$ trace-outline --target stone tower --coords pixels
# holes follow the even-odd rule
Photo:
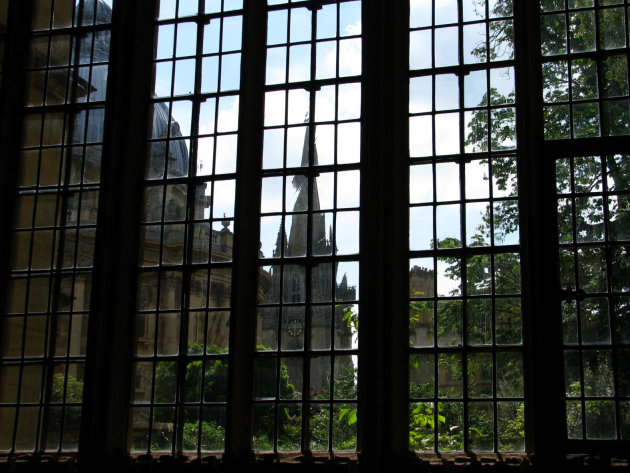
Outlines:
[[[351,306],[311,305],[304,306],[305,302],[332,302],[333,297],[337,300],[355,300],[357,288],[348,285],[345,275],[337,285],[337,263],[300,264],[287,264],[273,267],[271,271],[271,284],[264,300],[269,303],[281,301],[285,304],[280,317],[280,334],[278,334],[278,319],[275,314],[263,315],[257,343],[271,347],[279,345],[282,350],[327,349],[345,349],[352,348],[352,330],[343,319],[343,315]],[[279,230],[273,257],[298,257],[326,255],[333,255],[332,228],[327,236],[324,214],[319,213],[320,203],[316,179],[311,180],[304,174],[293,176],[292,183],[298,194],[293,205],[289,235],[281,225]],[[310,365],[310,390],[313,394],[328,386],[330,375],[330,363],[328,359],[312,358]],[[314,146],[311,162],[309,128],[307,128],[304,140],[301,165],[305,170],[311,165],[318,166],[317,150]],[[296,358],[284,358],[291,382],[302,379],[303,373],[302,359]],[[344,368],[353,368],[350,362],[335,362],[335,374],[341,373]],[[310,324],[310,333],[308,337],[305,332],[307,316]],[[310,277],[310,294],[307,294],[307,277]],[[296,385],[298,392],[303,388]],[[310,254],[308,249],[310,233]]]

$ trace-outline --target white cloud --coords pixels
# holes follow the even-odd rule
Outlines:
[[[337,172],[337,208],[347,208],[358,207],[360,203],[360,173],[357,169],[352,171]]]
[[[339,120],[352,119],[357,119],[360,117],[361,107],[361,83],[351,83],[349,84],[343,84],[339,86],[339,92],[338,115]]]
[[[265,126],[283,125],[285,121],[285,91],[275,91],[265,93],[265,115],[264,122]]]
[[[197,154],[197,175],[207,175],[211,174],[213,169],[214,147],[214,137],[204,137],[198,139],[197,144],[198,149]]]
[[[430,30],[421,30],[417,31],[410,32],[410,45],[409,43],[410,51],[410,59],[409,63],[411,69],[422,69],[431,67],[431,54],[430,54],[432,45],[431,32]]]
[[[345,26],[345,30],[348,35],[352,35],[352,36],[356,35],[360,35],[362,31],[362,28],[361,21],[357,21],[356,23],[347,25]]]
[[[340,40],[339,45],[339,76],[341,77],[361,74],[362,55],[361,54],[362,42],[360,38]]]
[[[331,121],[335,119],[335,86],[323,86],[320,90],[316,92],[315,114],[315,122]]]
[[[466,184],[466,197],[469,199],[484,198],[489,198],[488,165],[480,160],[475,160],[466,164],[465,172]]]
[[[436,163],[436,193],[437,201],[452,201],[460,199],[460,188],[459,163],[448,162],[446,163]]]
[[[410,250],[425,250],[431,248],[431,242],[433,239],[433,206],[425,206],[423,207],[414,207],[410,208],[409,219],[409,246]]]
[[[285,82],[286,78],[286,47],[278,47],[276,48],[268,48],[267,51],[266,76],[266,84],[276,84]]]
[[[223,132],[235,131],[238,129],[239,107],[239,96],[230,96],[228,97],[221,97],[219,100],[219,106],[217,126],[217,132]]]
[[[360,159],[360,134],[361,128],[359,122],[350,122],[338,125],[337,132],[337,161],[339,164],[344,163],[358,163]]]
[[[410,0],[410,27],[416,27],[429,26],[431,22],[431,0]]]
[[[486,202],[475,202],[466,204],[466,229],[467,243],[470,244],[472,236],[479,235],[478,228],[484,226],[483,219],[486,214],[489,204]],[[489,245],[489,237],[484,237],[484,244]]]
[[[199,138],[197,142],[197,175],[208,175],[212,173],[213,166],[215,140],[216,138],[216,159],[215,172],[218,174],[234,172],[236,168],[237,134],[230,134],[217,137],[209,137]],[[228,96],[219,99],[219,107],[217,125],[217,131],[222,132],[237,131],[238,127],[239,105],[239,96]],[[214,134],[214,120],[209,120],[200,124],[199,135],[210,135]],[[210,114],[215,113],[210,109]]]
[[[440,24],[453,23],[457,22],[458,18],[458,9],[457,0],[435,0],[435,20],[436,24]]]
[[[410,203],[418,203],[433,202],[433,190],[432,167],[430,164],[425,164],[421,165],[410,166]]]
[[[233,218],[234,214],[235,180],[226,180],[224,181],[215,181],[214,186],[213,204],[214,208],[214,212],[213,214],[214,218],[221,218],[225,215],[226,218]]]
[[[458,154],[460,150],[459,143],[460,143],[459,130],[459,113],[449,113],[445,114],[437,114],[435,117],[435,128],[436,150],[436,155]]]
[[[338,254],[353,254],[359,252],[359,211],[353,211],[351,212],[338,212],[336,222],[336,245],[338,250]]]
[[[263,213],[278,212],[282,211],[282,191],[283,179],[280,175],[275,177],[264,178],[262,182],[261,211]]]
[[[432,153],[432,123],[431,116],[419,116],[415,117],[411,117],[409,121],[409,140],[410,156],[415,157],[430,156]]]
[[[447,238],[454,238],[460,241],[461,235],[461,204],[449,204],[447,205],[438,205],[436,208],[436,237],[438,241],[442,241]]]
[[[289,52],[289,82],[298,82],[310,80],[310,67],[311,45],[298,45],[296,46],[291,46]]]
[[[216,138],[215,174],[232,173],[236,171],[237,143],[237,134],[231,134],[229,135],[221,135]]]
[[[319,165],[334,164],[334,125],[320,125],[316,127],[316,139],[315,143],[317,148],[318,158]]]
[[[303,89],[293,89],[288,92],[288,107],[287,124],[298,124],[303,123],[309,112],[310,101],[309,92]]]
[[[172,70],[173,64],[170,60],[166,62],[160,62],[155,65],[155,77],[154,94],[158,97],[165,97],[170,96],[171,92],[171,86]]]

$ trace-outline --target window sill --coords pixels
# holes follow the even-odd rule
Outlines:
[[[525,472],[546,471],[546,465],[536,465],[535,456],[522,453],[508,453],[504,454],[486,453],[477,454],[453,453],[438,454],[433,453],[413,452],[399,466],[395,471],[407,473],[467,471],[478,472]],[[319,453],[306,456],[298,452],[290,453],[257,453],[252,456],[246,470],[253,473],[312,472],[357,473],[362,471],[361,455],[354,453],[331,454]],[[214,455],[210,454],[197,458],[190,456],[175,457],[157,452],[151,454],[131,454],[119,460],[108,463],[99,458],[98,472],[103,468],[118,472],[141,473],[197,472],[218,473],[237,471],[224,461],[221,454]],[[54,454],[40,455],[15,453],[17,454],[0,454],[0,473],[38,472],[73,473],[80,471],[93,471],[97,465],[79,462],[76,454]],[[630,464],[628,459],[586,455],[567,455],[565,467],[574,472],[617,472],[628,471]]]

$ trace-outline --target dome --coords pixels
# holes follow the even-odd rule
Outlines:
[[[181,176],[186,176],[188,172],[188,150],[184,140],[177,140],[181,135],[179,123],[174,120],[170,120],[168,106],[162,102],[158,102],[154,106],[152,139],[165,139],[168,135],[168,126],[170,121],[170,140],[168,148],[168,172],[170,177]],[[162,178],[165,166],[164,159],[167,154],[165,141],[152,142],[148,176],[152,178]]]
[[[112,8],[103,0],[85,0],[83,3],[83,11],[78,7],[75,13],[78,21],[81,14],[81,20],[76,22],[78,25],[109,24],[112,20]],[[94,21],[95,17],[97,21]]]
[[[167,139],[170,122],[170,140],[167,153],[166,141],[154,142],[151,147],[148,176],[154,178],[163,176],[165,167],[165,157],[168,156],[168,173],[171,177],[188,175],[188,149],[184,140],[177,140],[181,135],[179,123],[170,119],[168,107],[165,103],[156,103],[154,109],[152,128],[154,139]],[[78,69],[78,76],[89,85],[90,101],[94,102],[105,101],[107,88],[108,68],[97,64],[109,62],[111,35],[109,30],[94,32],[94,43],[92,51],[92,34],[79,37],[78,46],[79,64],[95,64],[92,68],[84,67]],[[76,115],[73,132],[77,142],[82,141],[84,136],[87,144],[103,141],[104,123],[104,114],[99,109],[90,111],[89,118],[83,112]],[[81,21],[76,22],[81,25],[104,24],[110,24],[112,20],[112,8],[103,0],[85,0],[82,10],[77,8],[77,17],[81,14]],[[86,155],[88,161],[95,159],[100,160],[100,153]],[[86,118],[88,118],[87,132],[85,134]]]

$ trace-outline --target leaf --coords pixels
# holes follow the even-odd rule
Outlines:
[[[339,420],[342,421],[347,414],[347,423],[348,425],[352,425],[356,423],[357,421],[357,409],[343,408],[339,410]]]

